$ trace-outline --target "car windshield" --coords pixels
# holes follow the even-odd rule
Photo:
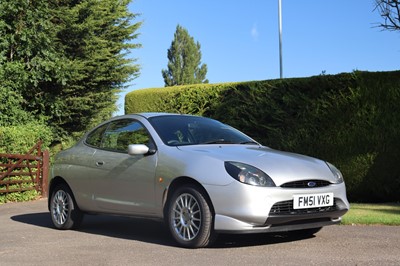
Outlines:
[[[157,132],[160,137],[165,144],[171,146],[206,144],[254,144],[259,145],[254,140],[237,130],[227,125],[215,120],[203,117],[189,116],[166,115],[164,116],[159,116],[150,118],[149,121]]]

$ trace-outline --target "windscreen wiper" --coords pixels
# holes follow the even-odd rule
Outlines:
[[[200,144],[234,144],[234,142],[228,140],[222,139],[215,139],[217,140],[213,140],[202,143]]]

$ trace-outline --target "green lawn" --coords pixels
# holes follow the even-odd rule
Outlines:
[[[349,212],[343,216],[342,224],[352,225],[351,224],[379,225],[400,225],[400,203],[371,204],[351,203]]]

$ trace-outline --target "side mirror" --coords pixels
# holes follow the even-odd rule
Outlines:
[[[128,154],[131,155],[144,155],[148,153],[150,149],[146,145],[142,144],[130,144],[128,147]]]

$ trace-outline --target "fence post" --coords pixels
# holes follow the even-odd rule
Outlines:
[[[49,166],[49,152],[50,151],[46,150],[43,152],[42,159],[42,187],[41,185],[42,191],[41,190],[42,197],[47,197],[48,195],[48,184]]]

